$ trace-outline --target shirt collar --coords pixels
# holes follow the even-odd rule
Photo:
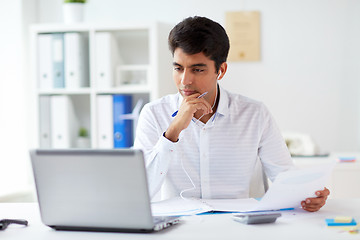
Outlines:
[[[217,109],[217,113],[221,114],[226,116],[228,114],[229,110],[229,99],[228,92],[223,88],[219,85],[219,90],[220,96],[218,105]]]
[[[219,85],[219,91],[220,95],[219,102],[217,109],[217,113],[218,113],[225,116],[228,114],[229,110],[228,103],[229,105],[229,99],[228,92],[223,88]],[[178,104],[177,102],[178,109],[179,109],[183,100],[183,97],[179,92],[177,93],[178,97]]]

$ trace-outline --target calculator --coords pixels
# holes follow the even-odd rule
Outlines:
[[[233,214],[233,220],[246,224],[256,224],[267,223],[271,223],[275,222],[277,218],[281,216],[281,213],[275,212],[265,212],[258,213],[260,212],[257,212],[253,213],[245,213]]]

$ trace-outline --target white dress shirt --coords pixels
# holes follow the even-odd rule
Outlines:
[[[151,198],[160,191],[161,199],[179,196],[180,192],[187,189],[193,189],[184,192],[183,197],[210,198],[249,198],[249,186],[256,162],[259,157],[268,177],[273,180],[279,172],[285,171],[294,166],[284,140],[272,117],[267,109],[262,103],[237,94],[231,93],[220,87],[220,96],[217,111],[206,124],[201,122],[194,118],[188,127],[180,133],[179,142],[172,142],[163,136],[173,119],[172,114],[179,108],[183,98],[179,93],[166,96],[145,105],[139,117],[134,147],[144,150]],[[195,189],[190,181],[194,181]]]

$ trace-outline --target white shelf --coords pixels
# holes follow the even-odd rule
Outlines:
[[[47,24],[35,25],[31,27],[32,61],[33,65],[31,66],[34,98],[33,107],[34,111],[33,119],[37,124],[34,128],[36,142],[38,143],[36,147],[41,147],[40,142],[41,138],[40,133],[42,114],[50,114],[52,108],[40,109],[40,102],[47,98],[51,98],[58,95],[64,95],[70,99],[69,101],[73,103],[73,109],[75,116],[70,124],[74,124],[79,127],[84,127],[88,129],[92,148],[98,148],[97,97],[101,95],[107,95],[124,94],[133,96],[133,106],[141,99],[145,103],[167,94],[175,92],[175,88],[172,81],[171,55],[168,49],[167,42],[167,37],[171,28],[171,25],[156,23],[134,24],[119,23],[106,25],[94,24],[76,24],[72,25],[58,24]],[[82,34],[87,41],[88,69],[88,82],[86,86],[90,86],[74,89],[59,88],[49,89],[39,89],[38,43],[37,41],[40,34],[67,33],[69,32],[78,32]],[[112,67],[113,73],[112,80],[115,87],[110,87],[100,88],[97,82],[100,75],[97,73],[97,62],[96,39],[97,33],[108,32],[114,38],[115,44],[112,52],[119,55],[121,61]],[[43,101],[41,107],[44,108]],[[40,35],[45,37],[48,35]]]
[[[44,24],[39,24],[31,26],[31,31],[38,34],[43,33],[66,32],[96,32],[94,31],[103,32],[123,31],[130,30],[128,31],[141,30],[148,30],[152,28],[156,28],[157,23],[137,24],[132,23],[128,24],[127,23],[119,24],[88,24],[86,23],[68,24],[46,23]]]
[[[38,90],[38,94],[41,95],[82,95],[91,94],[91,91],[93,91],[89,88],[84,88],[80,89],[57,89],[41,90],[43,89]]]
[[[148,86],[146,85],[123,85],[123,86],[111,88],[112,89],[100,89],[95,91],[97,95],[98,94],[117,94],[140,93],[146,93],[150,94],[150,91]]]

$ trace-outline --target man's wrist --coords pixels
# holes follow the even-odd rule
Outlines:
[[[172,142],[178,142],[179,141],[179,137],[176,141],[174,141],[166,136],[166,132],[164,132],[163,135],[166,139]]]
[[[179,140],[178,136],[180,135],[178,134],[172,134],[172,132],[168,130],[166,130],[163,134],[164,137],[173,142],[178,142]]]

